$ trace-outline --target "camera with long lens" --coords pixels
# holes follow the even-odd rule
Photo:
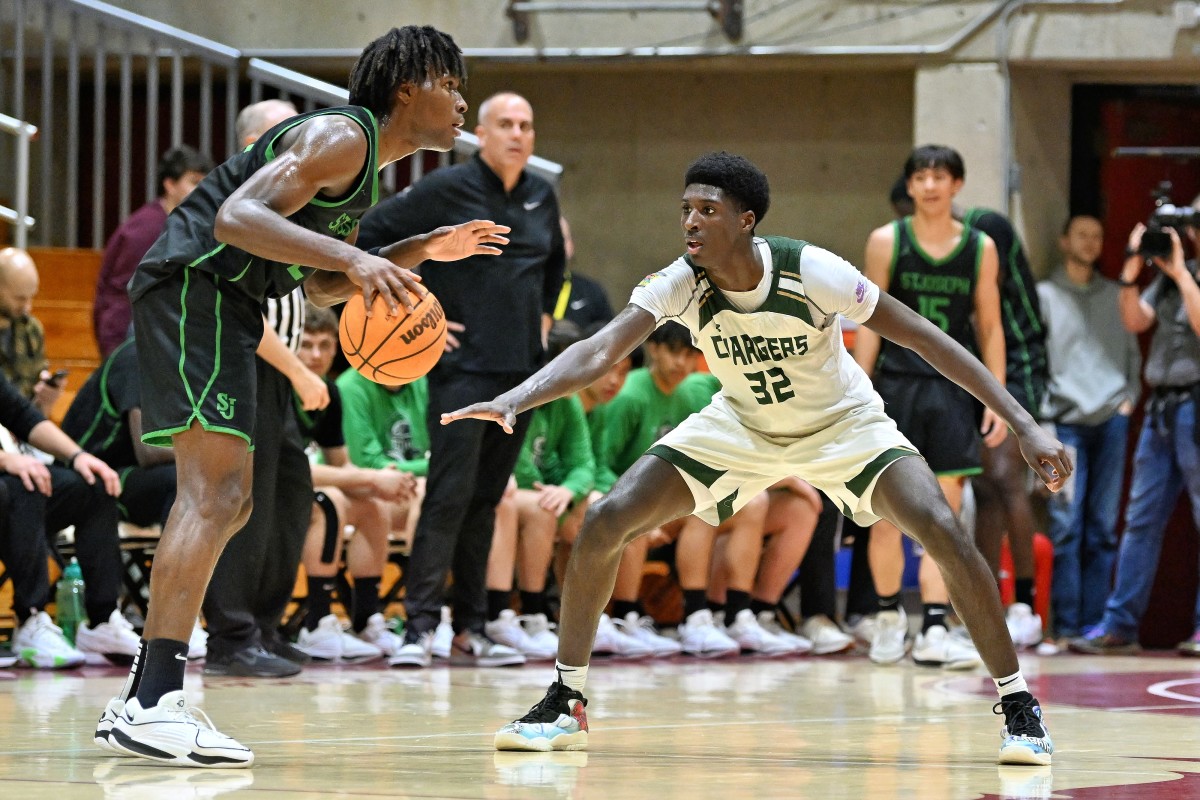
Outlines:
[[[1170,199],[1172,184],[1164,180],[1152,194],[1154,198],[1155,206],[1146,224],[1146,230],[1141,239],[1138,254],[1146,258],[1169,258],[1172,252],[1172,242],[1167,229],[1174,228],[1182,238],[1188,227],[1200,227],[1200,211],[1188,205],[1179,206],[1172,203]]]

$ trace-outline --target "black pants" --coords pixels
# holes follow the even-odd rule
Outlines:
[[[231,538],[216,565],[203,605],[210,652],[226,655],[277,636],[277,628],[291,598],[311,514],[313,498],[311,471],[294,415],[291,383],[279,372],[259,358],[257,362],[257,406],[254,437],[253,482],[253,510],[244,528]]]
[[[36,491],[26,490],[19,477],[6,474],[0,476],[0,555],[13,583],[14,610],[22,623],[33,610],[42,611],[52,598],[46,556],[53,553],[53,536],[67,526],[75,526],[75,549],[85,583],[85,599],[90,622],[94,625],[105,623],[117,604],[122,569],[117,528],[117,501],[105,493],[101,482],[89,486],[77,472],[53,464],[49,468],[52,481],[52,494],[48,497]]]
[[[433,629],[438,624],[448,572],[454,574],[454,629],[482,631],[487,618],[485,578],[493,531],[495,510],[515,465],[529,422],[529,412],[518,417],[512,435],[506,434],[495,422],[467,419],[442,426],[439,415],[473,403],[490,400],[519,383],[526,376],[455,373],[438,374],[436,370],[429,378],[428,425],[431,455],[425,494],[409,560],[406,583],[406,607],[409,629],[416,635]]]
[[[799,568],[800,611],[803,618],[823,614],[833,621],[837,618],[837,602],[835,560],[835,544],[843,517],[834,504],[822,494],[822,510],[813,533],[812,539]]]
[[[139,526],[165,525],[168,514],[175,501],[177,486],[177,472],[175,463],[163,463],[148,467],[132,467],[123,471],[122,490],[119,500],[121,519]]]

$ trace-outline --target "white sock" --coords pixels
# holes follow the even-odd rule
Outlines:
[[[559,681],[569,688],[582,693],[586,683],[588,669],[588,665],[580,666],[568,666],[556,661],[556,668]]]
[[[1002,698],[1020,692],[1029,692],[1025,679],[1019,669],[1017,672],[1012,675],[1002,678],[994,679],[999,695]]]

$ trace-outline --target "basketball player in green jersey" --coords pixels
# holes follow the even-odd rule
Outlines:
[[[283,297],[303,282],[311,299],[326,306],[362,291],[368,306],[381,295],[392,312],[411,307],[408,291],[423,293],[411,269],[427,259],[453,261],[475,254],[497,254],[508,229],[482,220],[440,229],[365,253],[354,247],[359,216],[378,199],[378,169],[419,149],[451,150],[467,106],[458,90],[466,74],[461,52],[449,36],[428,26],[393,29],[366,47],[351,72],[348,106],[309,112],[282,122],[213,171],[169,217],[164,231],[140,264],[130,284],[142,384],[144,442],[174,447],[178,478],[177,497],[157,548],[143,642],[123,691],[109,703],[97,726],[95,741],[105,748],[167,765],[236,768],[253,764],[253,752],[189,710],[182,687],[188,640],[215,563],[230,536],[244,525],[250,511],[256,385],[255,352],[263,333],[261,305],[265,297]]]
[[[874,230],[867,242],[865,272],[870,280],[941,329],[965,348],[977,347],[988,370],[1000,381],[1005,381],[1005,353],[1000,311],[995,244],[984,234],[954,219],[952,205],[966,175],[960,154],[946,146],[928,145],[916,148],[905,163],[904,174],[915,207],[914,214]],[[954,513],[960,510],[964,477],[981,473],[981,440],[976,424],[975,402],[969,394],[908,349],[885,341],[867,328],[857,339],[854,358],[873,380],[888,412],[904,435],[920,450],[938,479]],[[884,664],[899,661],[905,654],[908,623],[899,599],[904,562],[900,531],[885,520],[871,527],[869,557],[880,609],[870,650],[871,661]],[[921,559],[920,581],[924,612],[921,631],[913,645],[913,659],[919,664],[959,669],[977,667],[980,657],[970,642],[948,633],[946,588],[936,564],[926,556]],[[999,444],[1008,430],[990,409],[982,423],[990,445]]]
[[[499,730],[494,743],[502,750],[584,750],[588,737],[584,690],[592,637],[611,590],[623,546],[646,530],[693,513],[715,524],[781,478],[794,474],[806,480],[862,525],[884,518],[914,535],[941,566],[950,594],[997,684],[1004,724],[1001,763],[1049,764],[1053,748],[1036,699],[1029,693],[1005,626],[1002,608],[987,565],[957,522],[930,468],[887,416],[869,380],[842,346],[840,315],[864,324],[885,338],[910,348],[993,410],[1017,433],[1027,462],[1053,491],[1059,489],[1072,470],[1063,446],[1047,434],[975,357],[934,325],[882,291],[841,258],[818,247],[787,238],[754,236],[770,204],[767,177],[743,157],[718,152],[701,157],[687,169],[680,216],[686,254],[636,287],[629,305],[599,333],[573,346],[523,383],[493,400],[443,415],[443,425],[465,417],[492,420],[511,431],[517,414],[588,385],[634,349],[663,321],[674,318],[688,327],[723,389],[709,405],[674,429],[622,475],[610,493],[589,509],[564,578],[556,681],[526,715]]]

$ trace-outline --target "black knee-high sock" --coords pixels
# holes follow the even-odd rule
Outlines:
[[[379,612],[380,608],[379,588],[381,580],[381,576],[373,576],[361,577],[357,576],[353,578],[352,611],[351,616],[353,629],[356,633],[364,630],[370,617]]]
[[[136,697],[143,708],[153,708],[162,696],[170,692],[182,689],[188,646],[188,642],[159,638],[148,640],[146,647],[145,662],[137,688]]]
[[[502,611],[511,608],[512,590],[494,590],[488,589],[487,594],[488,620],[498,620]]]
[[[336,586],[336,580],[333,576],[318,577],[308,576],[307,581],[308,586],[307,609],[304,625],[306,629],[311,631],[316,629],[321,619],[330,614],[331,599]]]
[[[749,607],[756,617],[764,611],[775,612],[778,604],[769,602],[756,598],[752,598]]]

